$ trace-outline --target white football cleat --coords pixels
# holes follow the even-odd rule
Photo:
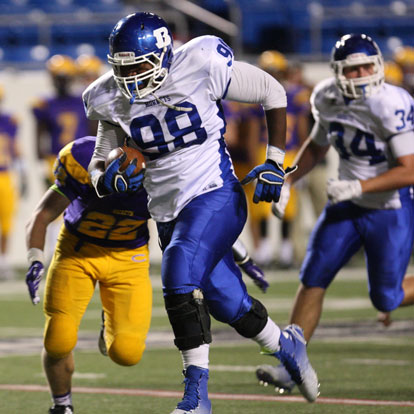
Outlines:
[[[297,384],[300,391],[305,398],[310,402],[314,402],[320,394],[319,389],[320,385],[318,381],[317,375],[310,363],[307,355],[306,344],[304,337],[302,328],[295,324],[291,324],[284,329],[281,333],[279,343],[281,348],[273,354],[280,360],[293,381]]]

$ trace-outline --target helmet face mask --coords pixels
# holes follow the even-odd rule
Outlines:
[[[112,65],[115,80],[123,95],[133,102],[137,98],[142,98],[152,93],[162,85],[167,77],[172,55],[172,37],[167,25],[160,17],[150,13],[136,13],[126,17],[117,23],[110,36],[110,53],[107,60]]]
[[[337,85],[345,97],[353,99],[357,99],[363,97],[368,97],[377,92],[380,88],[384,81],[384,67],[383,58],[380,50],[374,41],[368,36],[362,34],[358,35],[351,34],[343,36],[336,44],[332,51],[331,66],[335,75]],[[373,69],[373,73],[367,76],[352,78],[347,78],[344,73],[344,68],[354,67],[363,65],[372,65]]]

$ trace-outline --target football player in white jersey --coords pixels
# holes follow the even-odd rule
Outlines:
[[[209,345],[211,341],[210,314],[218,320],[230,324],[242,336],[252,338],[265,350],[279,359],[294,378],[305,397],[313,402],[319,393],[317,375],[308,361],[302,329],[294,324],[282,331],[268,316],[264,306],[248,294],[232,255],[231,247],[242,230],[246,219],[246,200],[241,185],[235,176],[224,139],[225,123],[220,102],[222,98],[262,104],[266,112],[269,132],[269,143],[266,162],[251,171],[244,181],[258,179],[253,200],[271,202],[279,199],[285,173],[283,169],[286,123],[286,95],[282,86],[269,75],[252,65],[235,61],[230,47],[216,36],[204,36],[191,40],[173,52],[171,32],[164,20],[152,13],[134,13],[119,21],[110,35],[108,60],[113,70],[99,78],[85,91],[83,96],[88,117],[99,121],[98,135],[94,154],[89,169],[92,183],[100,195],[137,188],[140,184],[127,172],[118,171],[122,158],[114,161],[104,170],[105,158],[111,149],[121,145],[126,136],[146,157],[144,186],[148,194],[148,205],[151,216],[157,223],[163,254],[161,270],[166,310],[175,335],[175,344],[181,352],[184,367],[185,385],[184,396],[172,413],[210,414],[212,410],[207,390],[209,355]]]
[[[281,218],[289,196],[289,186],[310,171],[317,162],[323,158],[331,144],[339,154],[338,179],[328,180],[327,191],[329,200],[310,237],[306,255],[300,271],[300,284],[291,315],[291,323],[296,323],[303,327],[306,341],[310,339],[320,319],[325,292],[337,273],[360,248],[364,249],[368,275],[369,294],[374,307],[382,312],[390,312],[398,307],[414,304],[414,276],[405,276],[413,245],[414,231],[414,206],[413,197],[414,171],[414,99],[403,89],[384,82],[383,57],[376,43],[369,37],[363,34],[344,35],[333,48],[331,63],[335,77],[321,82],[316,86],[311,97],[312,110],[316,123],[308,139],[299,151],[298,170],[290,176],[282,191],[280,202],[273,206],[274,213]],[[263,365],[255,372],[261,383],[273,383],[281,392],[292,389],[294,382],[283,366]]]

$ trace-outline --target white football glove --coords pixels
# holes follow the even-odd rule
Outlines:
[[[286,182],[285,182],[283,186],[282,187],[279,201],[275,203],[274,201],[272,204],[272,213],[277,217],[280,219],[283,219],[285,212],[286,207],[289,200],[290,194],[290,184]]]
[[[361,184],[359,180],[341,180],[329,179],[327,183],[327,192],[328,198],[333,204],[343,201],[359,197],[362,193],[362,189]]]

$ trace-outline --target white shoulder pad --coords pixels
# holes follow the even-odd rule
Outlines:
[[[82,97],[84,104],[87,117],[92,120],[111,120],[110,109],[114,100],[123,96],[122,95],[113,78],[113,72],[110,70],[96,80],[83,92]]]
[[[385,138],[394,135],[413,130],[414,120],[414,101],[410,94],[403,88],[392,85],[386,83],[378,93],[369,98],[368,103],[370,109],[375,117],[378,118],[378,124],[382,126]]]
[[[336,85],[335,77],[332,77],[327,79],[320,81],[314,88],[311,95],[310,100],[311,107],[313,116],[316,121],[320,121],[323,126],[323,121],[321,118],[321,114],[339,99],[343,100]]]
[[[215,36],[200,36],[189,41],[174,51],[174,63],[185,62],[185,67],[188,68],[188,77],[195,76],[196,72],[198,79],[202,73],[208,80],[209,86],[209,90],[212,100],[217,100],[222,98],[226,92],[230,79],[234,57],[232,49],[220,38]],[[191,83],[191,78],[187,80]]]
[[[199,64],[201,63],[207,65],[210,63],[210,59],[224,57],[228,58],[222,62],[230,65],[234,55],[232,50],[220,37],[209,35],[197,37],[185,43],[174,51],[174,57],[183,54],[189,55],[186,57],[193,60]]]

